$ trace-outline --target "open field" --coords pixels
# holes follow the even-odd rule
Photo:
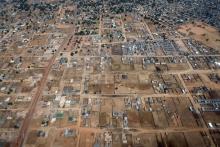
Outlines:
[[[220,33],[217,29],[210,26],[204,23],[200,22],[193,22],[195,23],[190,23],[182,25],[179,27],[178,31],[189,36],[198,41],[201,42],[207,46],[218,50],[220,49]]]

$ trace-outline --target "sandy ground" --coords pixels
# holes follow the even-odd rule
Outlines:
[[[210,47],[220,50],[220,31],[213,27],[208,25],[201,22],[195,22],[194,24],[192,23],[185,24],[180,26],[178,30],[180,32],[192,37],[194,39]]]

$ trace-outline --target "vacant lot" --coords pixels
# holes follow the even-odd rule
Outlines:
[[[199,22],[193,22],[195,23],[191,23],[185,24],[179,27],[178,31],[185,34],[190,36],[194,39],[208,46],[209,47],[220,50],[220,32],[216,29],[206,24]]]

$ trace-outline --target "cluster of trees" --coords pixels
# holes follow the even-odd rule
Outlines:
[[[93,35],[97,34],[97,32],[92,30],[91,31],[86,29],[87,30],[82,30],[79,32],[75,33],[75,35]]]
[[[18,3],[18,5],[15,4],[15,8],[16,7],[21,10],[27,11],[30,10],[30,6],[27,2],[27,0],[19,0]]]
[[[28,0],[17,0],[19,1],[15,1],[14,7],[20,10],[28,11],[32,9],[35,10],[35,9],[39,9],[41,11],[48,11],[46,10],[50,11],[58,8],[58,5],[57,4],[43,3],[42,2],[40,3],[29,4],[27,1]]]
[[[33,9],[38,9],[42,11],[48,10],[49,11],[57,9],[59,7],[57,5],[53,5],[48,3],[44,3],[40,2],[42,3],[37,3],[32,5],[33,7]]]

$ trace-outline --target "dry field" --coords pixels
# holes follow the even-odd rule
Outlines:
[[[182,33],[192,37],[194,39],[208,46],[209,47],[220,50],[220,31],[213,27],[201,22],[193,22],[195,23],[191,23],[185,24],[179,27],[178,31]]]

